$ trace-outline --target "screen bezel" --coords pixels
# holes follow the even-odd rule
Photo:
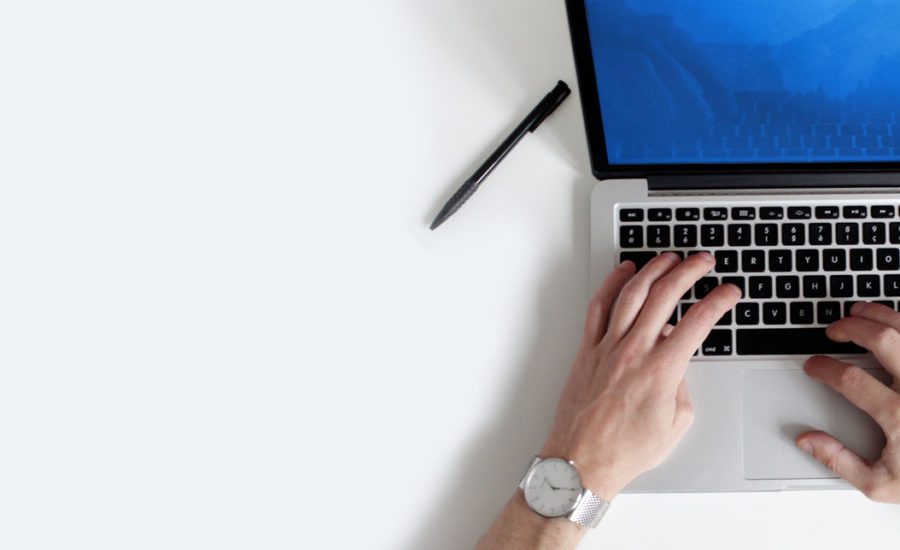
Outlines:
[[[573,46],[576,69],[591,162],[592,172],[597,179],[650,177],[656,175],[737,174],[788,174],[897,172],[900,168],[900,159],[896,162],[787,163],[731,164],[609,164],[593,56],[590,40],[585,0],[566,0],[570,31]]]

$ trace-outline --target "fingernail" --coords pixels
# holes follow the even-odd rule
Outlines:
[[[667,257],[668,259],[673,261],[680,260],[680,256],[677,254],[673,252],[665,252],[663,255]]]
[[[617,269],[622,269],[629,268],[634,265],[636,264],[630,260],[626,260],[622,262],[617,266]]]
[[[850,312],[852,314],[856,314],[860,313],[862,309],[867,302],[857,302],[851,307]]]
[[[801,449],[810,454],[813,454],[813,447],[809,441],[805,439],[798,442],[798,445]]]

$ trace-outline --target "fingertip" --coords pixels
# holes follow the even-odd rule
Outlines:
[[[740,300],[743,296],[743,292],[740,287],[734,284],[730,283],[727,284],[723,286],[729,287],[731,288],[736,297],[735,301],[736,301]]]
[[[814,448],[807,434],[802,434],[796,438],[795,442],[798,447],[809,454],[814,454]]]
[[[842,322],[839,320],[826,327],[825,334],[832,340],[838,342],[845,342],[849,340],[845,332],[838,323]]]
[[[626,260],[622,262],[617,266],[617,270],[628,271],[634,271],[636,268],[636,264],[631,260]]]

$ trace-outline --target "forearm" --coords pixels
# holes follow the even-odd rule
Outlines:
[[[477,548],[481,550],[493,549],[568,549],[575,548],[587,530],[564,518],[547,519],[540,516],[530,509],[526,503],[521,490],[517,490],[488,531],[479,542]]]

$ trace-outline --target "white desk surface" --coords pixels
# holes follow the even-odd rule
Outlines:
[[[521,470],[542,441],[578,339],[588,288],[588,196],[591,186],[578,98],[574,95],[536,134],[527,137],[470,203],[437,233],[426,224],[457,185],[560,77],[576,86],[562,0],[399,0],[332,2],[171,0],[137,3],[50,1],[6,7],[0,26],[2,85],[0,108],[0,250],[4,262],[0,275],[0,547],[12,549],[265,548],[462,548],[471,546],[512,492]],[[584,548],[863,548],[900,540],[900,507],[876,506],[854,492],[620,497]]]

